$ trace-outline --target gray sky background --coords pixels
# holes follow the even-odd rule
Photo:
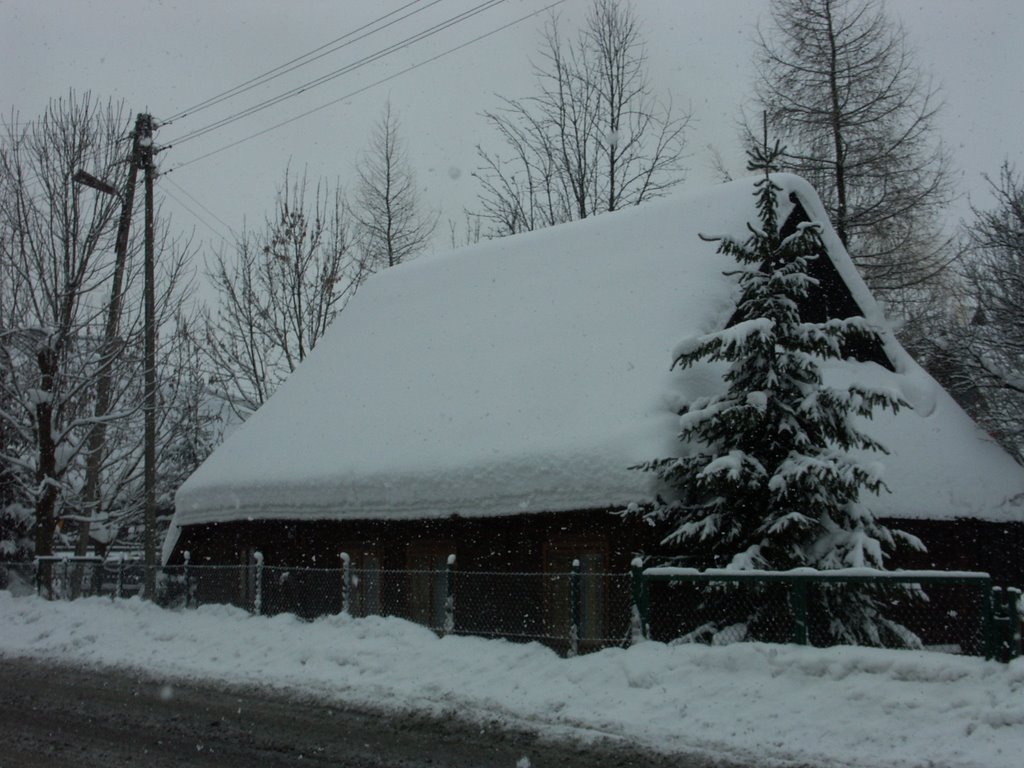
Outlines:
[[[388,97],[397,113],[425,203],[441,213],[435,249],[448,246],[448,219],[462,221],[462,209],[476,206],[475,146],[500,147],[479,112],[498,106],[497,95],[522,96],[532,93],[531,64],[546,14],[542,13],[404,74],[399,72],[548,6],[553,0],[508,0],[438,34],[265,111],[171,148],[159,156],[161,171],[175,169],[158,183],[177,230],[195,229],[196,236],[214,249],[247,219],[251,225],[262,221],[287,165],[352,186],[355,164]],[[0,104],[4,119],[30,120],[41,114],[48,98],[66,95],[69,88],[124,100],[131,113],[150,110],[159,120],[265,72],[405,4],[405,0],[246,0],[0,0]],[[982,174],[995,175],[1005,158],[1024,170],[1024,52],[1024,3],[1019,0],[887,0],[889,13],[903,21],[920,66],[940,86],[945,103],[937,128],[952,154],[963,196],[950,215],[951,224],[968,213],[968,200],[982,206],[991,203]],[[717,147],[730,168],[743,169],[735,122],[751,95],[754,28],[768,8],[766,0],[636,0],[634,7],[644,26],[654,89],[693,113],[686,187],[715,181],[708,144]],[[157,145],[166,145],[194,129],[370,54],[479,4],[480,0],[419,0],[423,10],[404,21],[240,97],[166,125],[157,133]],[[591,0],[565,0],[557,8],[568,31],[582,20]],[[270,126],[335,100],[335,104],[257,138],[246,138]],[[223,147],[230,147],[204,159],[195,159]]]

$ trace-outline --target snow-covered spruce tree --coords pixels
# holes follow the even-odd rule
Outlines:
[[[637,467],[655,473],[674,490],[679,498],[642,510],[648,521],[668,528],[664,544],[684,545],[707,561],[738,569],[884,567],[886,557],[901,540],[920,548],[918,539],[882,526],[861,502],[861,494],[885,491],[878,464],[861,460],[849,452],[860,448],[885,453],[883,446],[856,427],[853,417],[871,417],[875,407],[896,410],[905,404],[893,393],[857,384],[843,390],[823,384],[821,361],[840,357],[844,346],[873,338],[877,334],[861,316],[812,324],[800,321],[799,304],[817,282],[807,273],[808,263],[824,251],[817,223],[804,223],[785,238],[780,233],[776,198],[781,189],[770,176],[782,151],[765,143],[750,152],[749,170],[764,172],[754,186],[760,221],[744,242],[728,237],[702,239],[719,241],[719,252],[735,258],[741,294],[736,323],[721,331],[685,340],[676,348],[674,367],[687,368],[699,363],[727,362],[724,393],[690,403],[680,415],[680,439],[685,447],[681,456],[653,460]],[[831,587],[816,591],[812,613],[812,637],[821,642],[913,643],[916,638],[883,615],[880,591]],[[744,608],[732,600],[718,600],[713,626],[745,624],[748,637],[771,637],[769,610]]]

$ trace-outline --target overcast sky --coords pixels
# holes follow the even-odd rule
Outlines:
[[[422,41],[257,114],[175,146],[160,155],[160,190],[177,229],[189,229],[213,248],[243,224],[261,222],[287,165],[352,186],[354,165],[388,97],[398,115],[425,203],[441,213],[436,249],[448,244],[448,219],[462,220],[461,210],[474,207],[477,193],[475,146],[499,147],[479,112],[497,106],[496,94],[519,97],[531,93],[530,57],[537,48],[549,0],[506,0]],[[131,113],[148,110],[161,120],[333,40],[407,3],[397,0],[0,0],[0,104],[5,119],[31,120],[43,111],[47,100],[74,89],[123,100]],[[981,206],[990,203],[981,174],[996,174],[1004,158],[1024,169],[1024,51],[1024,3],[1019,0],[887,0],[889,13],[903,21],[920,67],[935,78],[946,103],[937,127],[952,152],[963,197],[950,218],[966,215],[968,196]],[[739,170],[743,163],[734,125],[751,92],[754,27],[767,10],[766,0],[636,0],[634,7],[644,27],[654,88],[693,113],[687,186],[714,182],[709,143],[719,148],[727,164]],[[408,19],[227,103],[179,119],[158,131],[157,144],[165,145],[238,110],[344,66],[479,5],[482,0],[419,0]],[[585,16],[591,0],[565,0],[556,8],[568,30]],[[261,137],[248,136],[330,102],[335,103]],[[415,66],[490,32],[495,33],[421,66]]]

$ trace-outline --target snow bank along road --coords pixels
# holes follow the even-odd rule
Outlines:
[[[1024,659],[1007,665],[937,653],[848,648],[820,649],[741,643],[725,647],[673,646],[650,642],[564,660],[544,647],[465,637],[438,638],[427,629],[396,619],[328,617],[307,624],[291,616],[254,617],[231,607],[209,606],[186,612],[165,611],[136,599],[113,602],[98,598],[55,604],[0,591],[0,652],[5,668],[14,657],[130,669],[179,687],[183,681],[202,681],[201,686],[255,686],[299,696],[320,712],[362,709],[396,714],[384,722],[450,723],[457,743],[483,728],[594,742],[603,737],[637,750],[673,755],[670,765],[709,764],[720,758],[734,765],[972,768],[1019,768],[1024,748]],[[613,762],[532,759],[524,749],[534,768],[552,765],[630,765]],[[501,765],[456,757],[442,765]],[[3,685],[0,700],[8,701],[17,679]],[[368,765],[420,765],[399,752],[407,762],[364,763]],[[513,740],[500,758],[507,761],[521,743]],[[178,702],[179,717],[197,708]],[[183,701],[202,702],[202,693],[190,694]],[[13,723],[5,712],[3,728]],[[425,724],[424,735],[438,729]]]

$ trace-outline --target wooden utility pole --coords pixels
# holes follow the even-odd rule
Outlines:
[[[115,263],[104,335],[103,347],[94,412],[94,421],[89,432],[85,487],[86,517],[80,522],[75,554],[80,557],[87,555],[90,536],[91,518],[95,517],[101,506],[101,478],[113,378],[113,368],[118,352],[118,334],[123,298],[123,278],[126,266],[128,244],[140,158],[139,127],[137,122],[134,135],[128,175],[123,193],[119,194],[114,187],[80,169],[75,175],[75,180],[102,193],[118,197],[122,205],[115,244]],[[78,589],[81,576],[76,572],[75,584]]]
[[[144,518],[145,595],[147,599],[155,599],[156,539],[156,409],[157,405],[156,352],[154,250],[154,211],[153,188],[155,173],[153,137],[153,120],[151,115],[139,114],[137,120],[137,133],[140,150],[140,158],[145,180],[145,212],[144,341],[145,391],[144,413],[145,419],[144,444],[144,483],[145,495]]]

